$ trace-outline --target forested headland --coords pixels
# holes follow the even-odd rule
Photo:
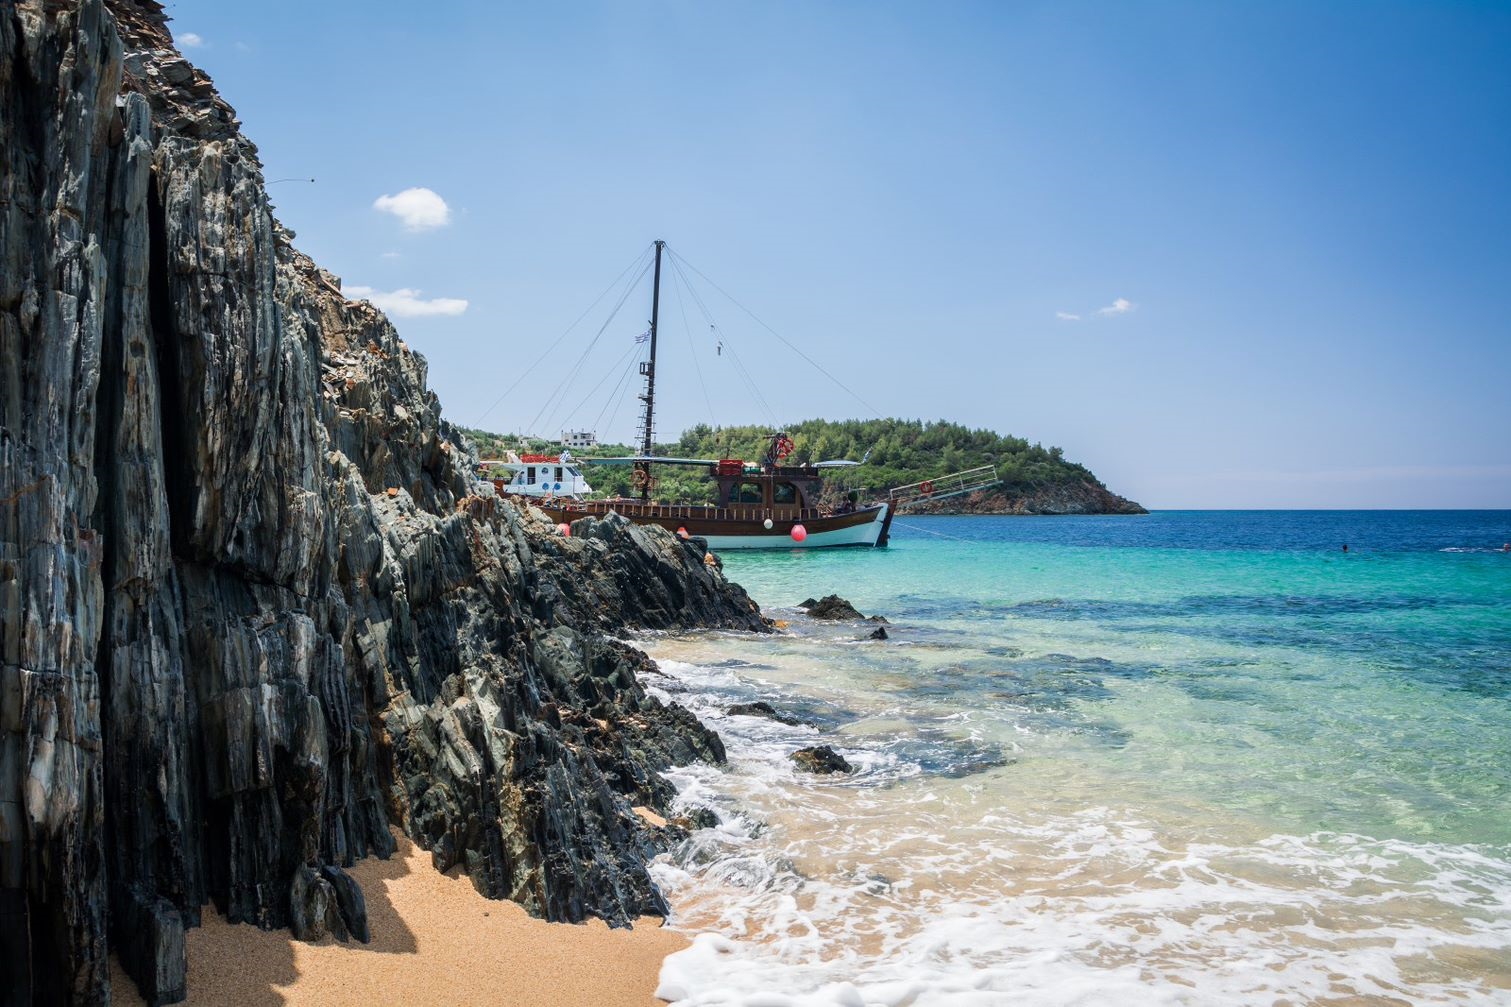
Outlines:
[[[890,418],[870,420],[808,419],[785,428],[794,445],[790,463],[864,459],[866,464],[832,471],[832,481],[841,488],[858,490],[862,497],[883,497],[889,489],[980,466],[990,466],[999,482],[995,488],[967,496],[946,498],[919,505],[916,510],[941,513],[1142,513],[1144,508],[1110,491],[1087,467],[1066,458],[1061,448],[946,421],[927,421]],[[758,462],[765,453],[772,429],[753,425],[717,427],[700,424],[685,431],[678,440],[656,444],[655,454],[687,458],[740,458]],[[656,497],[671,503],[710,502],[713,484],[701,470],[664,466],[657,468]],[[482,458],[501,458],[505,449],[556,452],[560,447],[553,442],[465,429]],[[631,495],[629,468],[589,465],[585,471],[595,490],[605,496]],[[625,444],[605,444],[573,453],[582,458],[632,455],[635,449]]]

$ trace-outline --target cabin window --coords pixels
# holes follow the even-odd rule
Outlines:
[[[764,504],[764,495],[762,487],[759,483],[744,483],[737,486],[733,495],[732,503],[751,504]]]
[[[529,485],[534,485],[536,481],[536,470],[534,466],[530,466],[527,470],[527,481]]]
[[[555,481],[559,483],[563,478],[563,469],[560,465],[555,468]]]
[[[773,503],[780,505],[784,504],[789,505],[797,503],[798,499],[797,487],[791,483],[775,483],[773,489]]]

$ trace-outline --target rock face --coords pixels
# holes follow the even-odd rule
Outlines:
[[[639,687],[644,656],[599,634],[634,626],[766,628],[755,606],[689,543],[613,520],[585,523],[565,540],[540,516],[494,497],[425,385],[425,366],[374,307],[342,298],[337,280],[296,251],[270,211],[255,150],[207,78],[176,53],[153,0],[0,3],[0,978],[5,1002],[107,1002],[112,951],[151,1003],[185,995],[184,934],[210,900],[230,919],[312,938],[367,934],[361,892],[341,868],[360,856],[389,854],[395,826],[432,851],[438,868],[462,864],[482,891],[562,921],[598,915],[615,924],[666,908],[644,869],[653,849],[630,804],[664,808],[672,788],[656,771],[677,762],[723,759],[718,737]]]
[[[1024,492],[995,488],[967,495],[910,503],[901,515],[934,514],[1041,515],[1087,515],[1110,514],[1135,515],[1148,513],[1146,509],[1137,503],[1112,492],[1097,482],[1086,481],[1046,486]]]

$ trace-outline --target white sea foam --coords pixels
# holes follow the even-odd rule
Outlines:
[[[1011,768],[958,778],[930,777],[885,748],[883,736],[826,735],[861,771],[844,781],[798,775],[786,756],[815,737],[814,729],[724,714],[730,691],[750,684],[736,669],[662,660],[663,668],[689,690],[675,695],[721,732],[729,749],[730,767],[693,766],[671,772],[682,805],[714,806],[724,820],[653,865],[653,875],[674,906],[673,924],[696,934],[691,947],[666,959],[657,995],[679,1004],[760,1007],[903,1005],[1261,1004],[1326,1001],[1511,1004],[1511,852],[1501,848],[1407,842],[1325,832],[1308,835],[1254,834],[1243,822],[1209,821],[1176,808],[1144,813],[1131,804],[1085,803],[1072,809],[1021,798],[1024,777]],[[947,719],[968,739],[980,725],[964,712]]]

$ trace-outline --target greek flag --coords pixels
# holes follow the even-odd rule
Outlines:
[[[636,336],[634,341],[638,344],[647,342],[650,337],[650,331],[646,329],[646,331]]]

